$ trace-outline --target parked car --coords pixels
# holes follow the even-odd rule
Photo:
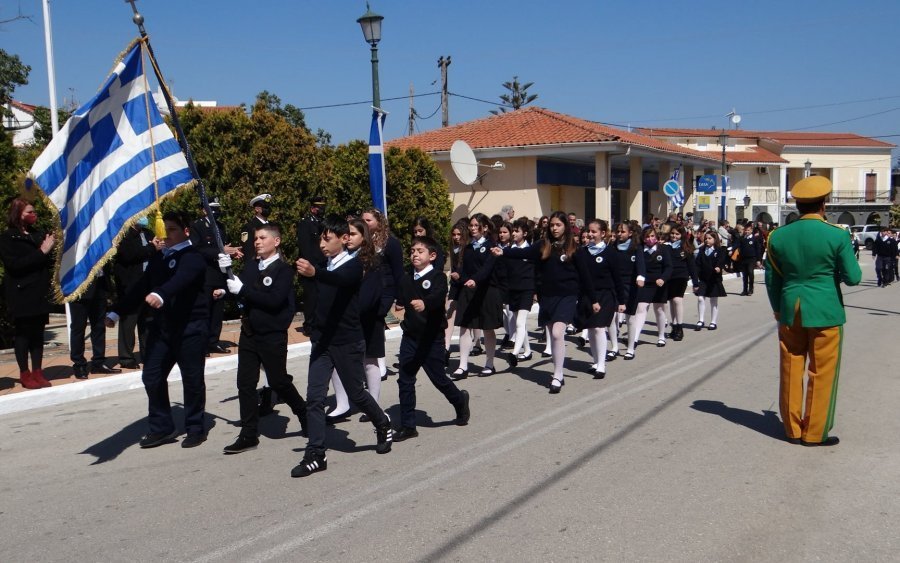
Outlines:
[[[877,224],[868,224],[864,225],[851,226],[851,231],[856,234],[861,244],[863,244],[867,250],[871,250],[874,244],[874,240],[881,230],[882,226]]]

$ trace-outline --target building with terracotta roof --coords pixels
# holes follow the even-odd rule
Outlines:
[[[595,216],[612,220],[635,219],[643,221],[650,213],[662,217],[671,209],[661,188],[677,168],[686,195],[684,210],[716,221],[721,211],[721,193],[694,193],[700,175],[720,175],[722,165],[721,130],[640,128],[630,131],[532,106],[390,141],[387,145],[402,148],[417,147],[432,155],[449,183],[454,219],[478,212],[494,215],[505,204],[514,204],[517,216],[538,217],[559,209],[586,218]],[[731,220],[746,218],[781,223],[796,216],[789,190],[806,172],[806,163],[810,161],[810,173],[829,176],[836,188],[828,214],[832,221],[851,224],[872,222],[877,215],[886,222],[890,200],[891,144],[849,133],[816,133],[731,130],[726,140],[725,163],[729,180],[725,216]],[[481,163],[504,162],[505,171],[481,167],[477,181],[471,186],[462,184],[451,170],[450,147],[456,139],[467,142]]]
[[[12,133],[12,137],[13,145],[18,147],[28,145],[34,143],[36,123],[34,116],[34,112],[37,106],[23,103],[18,101],[13,100],[3,109],[7,110],[2,117],[3,125],[4,130]]]

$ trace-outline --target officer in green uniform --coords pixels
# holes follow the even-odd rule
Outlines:
[[[766,265],[766,282],[769,300],[778,324],[780,351],[780,409],[788,442],[810,446],[834,445],[840,442],[836,436],[829,436],[834,420],[843,331],[846,318],[839,284],[856,285],[861,281],[861,271],[854,254],[850,235],[843,228],[825,222],[825,201],[832,190],[831,180],[820,176],[812,176],[797,183],[791,191],[802,217],[794,222],[773,231],[768,238]],[[803,384],[807,375],[805,406]]]

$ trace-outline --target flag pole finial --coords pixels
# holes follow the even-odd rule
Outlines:
[[[125,4],[126,3],[130,4],[132,8],[133,14],[132,20],[138,27],[142,37],[146,37],[146,32],[143,26],[144,21],[144,17],[138,11],[135,4],[135,0],[125,0]]]

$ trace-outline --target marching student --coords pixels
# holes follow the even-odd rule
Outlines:
[[[628,222],[622,222],[615,226],[615,243],[616,253],[614,257],[620,277],[626,293],[625,309],[621,312],[617,312],[609,326],[609,335],[611,348],[606,355],[607,361],[612,361],[617,358],[619,350],[619,329],[627,323],[630,327],[631,320],[637,309],[638,279],[643,281],[645,277],[644,253],[642,252],[638,233],[634,230],[632,224]],[[624,337],[627,341],[627,325]]]
[[[589,372],[597,379],[604,379],[606,372],[607,337],[608,328],[613,322],[617,312],[624,312],[627,295],[618,267],[616,257],[617,249],[608,242],[608,222],[596,219],[588,222],[582,234],[586,233],[590,242],[575,253],[576,266],[586,274],[584,278],[586,282],[581,288],[576,319],[576,325],[588,331],[588,338],[593,361]]]
[[[375,428],[377,440],[376,453],[385,454],[391,450],[392,434],[390,419],[374,399],[363,387],[365,376],[363,365],[366,345],[360,321],[358,295],[364,272],[362,262],[346,250],[350,232],[348,221],[333,215],[324,220],[320,248],[327,259],[326,267],[316,266],[303,258],[295,261],[298,274],[316,280],[318,298],[311,340],[312,346],[309,363],[307,400],[308,434],[309,438],[303,459],[291,472],[291,477],[304,477],[327,469],[325,438],[326,420],[324,406],[332,371],[336,369],[351,402],[367,415]]]
[[[415,218],[411,231],[412,237],[428,237],[437,241],[432,223],[425,217],[419,216]],[[437,250],[437,255],[435,260],[433,261],[432,266],[439,271],[444,271],[446,263],[447,257],[446,253],[439,243]]]
[[[520,360],[527,361],[532,359],[532,353],[529,342],[527,328],[527,318],[534,301],[535,265],[533,260],[528,258],[516,260],[510,260],[506,262],[508,285],[508,298],[509,308],[514,317],[514,342],[512,351],[507,355],[508,362],[511,367],[516,367]],[[528,248],[530,235],[528,221],[524,217],[513,222],[511,247],[522,249]]]
[[[509,259],[531,258],[536,262],[542,281],[539,319],[549,330],[554,369],[549,388],[551,394],[558,394],[564,384],[565,338],[566,327],[574,320],[580,285],[574,259],[577,243],[565,213],[557,211],[552,213],[545,239],[537,245],[523,249],[517,248],[498,249],[493,250],[494,254]]]
[[[401,280],[399,296],[406,314],[401,324],[403,334],[399,349],[400,368],[398,379],[400,410],[400,427],[393,432],[394,442],[400,442],[418,436],[415,411],[416,403],[416,376],[419,369],[423,369],[431,382],[455,408],[457,425],[467,425],[470,417],[468,392],[459,390],[446,374],[444,367],[443,331],[447,322],[444,308],[447,291],[447,279],[443,272],[434,267],[433,261],[437,259],[438,244],[431,237],[417,236],[412,239],[410,255],[413,271]]]
[[[396,299],[396,291],[403,274],[403,252],[399,240],[391,233],[387,217],[380,211],[374,208],[370,208],[361,214],[361,219],[367,223],[377,254],[380,258],[380,270],[382,274],[383,286],[380,303],[379,313],[382,329],[386,328],[386,317],[390,313]],[[378,364],[382,377],[387,375],[386,361],[383,355],[378,358]]]
[[[224,454],[235,454],[254,449],[258,446],[259,398],[257,391],[261,366],[265,369],[268,384],[299,418],[301,433],[305,433],[307,424],[306,404],[286,370],[288,337],[287,331],[294,317],[295,307],[293,270],[280,255],[281,231],[277,224],[270,222],[255,228],[254,249],[256,258],[248,260],[240,276],[226,279],[227,291],[242,301],[241,328],[238,349],[237,383],[241,430],[235,441],[223,449]],[[218,267],[224,274],[232,262],[231,257],[223,253],[218,255]],[[223,299],[226,291],[219,289],[214,292],[215,299]]]
[[[380,313],[383,282],[379,256],[375,250],[367,224],[361,219],[355,218],[348,221],[349,231],[347,250],[362,263],[364,272],[359,294],[360,319],[366,343],[366,350],[364,358],[364,366],[366,377],[366,386],[369,393],[377,401],[379,400],[382,377],[378,359],[385,357],[385,327]],[[336,372],[332,372],[332,384],[335,390],[336,408],[327,414],[327,420],[330,425],[345,418],[350,409],[348,396]]]
[[[672,323],[672,330],[670,335],[673,341],[681,341],[684,335],[683,326],[684,307],[683,300],[689,279],[693,289],[697,288],[698,283],[694,253],[695,249],[683,226],[677,225],[672,227],[668,234],[668,244],[672,260],[672,274],[667,284],[670,311]]]
[[[515,327],[515,315],[510,309],[509,302],[508,279],[507,282],[507,290],[502,294],[503,308],[503,326],[505,333],[504,337],[500,344],[500,349],[511,349],[513,346],[513,342]],[[497,243],[500,248],[508,248],[512,243],[512,224],[508,222],[503,222],[498,229],[497,233]]]
[[[727,296],[723,283],[723,275],[727,262],[728,255],[725,247],[721,245],[717,231],[709,230],[704,236],[704,242],[696,258],[696,263],[698,274],[698,284],[693,288],[698,300],[698,320],[695,330],[699,331],[704,329],[706,304],[708,299],[711,309],[711,314],[709,330],[716,330],[718,317],[718,298]]]
[[[496,373],[494,362],[496,347],[496,329],[502,327],[502,296],[499,279],[495,265],[496,259],[491,250],[496,245],[492,239],[491,222],[485,214],[477,213],[471,217],[469,224],[470,243],[464,248],[460,279],[462,286],[459,298],[456,322],[460,329],[460,361],[458,367],[451,376],[454,381],[467,378],[469,371],[468,362],[473,343],[470,332],[480,329],[484,334],[486,358],[485,364],[479,375],[490,376]]]
[[[671,277],[672,265],[669,247],[659,242],[656,229],[652,227],[645,227],[642,233],[645,274],[644,279],[637,278],[638,291],[637,298],[638,303],[633,320],[629,327],[628,347],[624,356],[624,360],[633,360],[635,355],[635,345],[645,323],[649,306],[653,304],[658,334],[657,347],[664,347],[666,343],[665,336],[665,326],[666,322],[665,307],[668,300],[668,291],[665,285]]]
[[[752,225],[748,223],[744,226],[742,235],[738,238],[736,245],[739,249],[739,267],[742,274],[743,286],[742,296],[752,296],[755,276],[754,272],[756,267],[760,266],[763,256],[763,242],[758,234],[753,231]]]
[[[140,448],[151,448],[174,442],[178,433],[172,416],[167,379],[172,368],[177,364],[181,372],[184,400],[186,436],[181,444],[183,448],[197,447],[207,439],[204,423],[206,392],[204,373],[209,324],[211,294],[205,290],[206,261],[189,239],[189,218],[181,212],[168,212],[163,215],[166,233],[166,250],[153,256],[142,279],[123,300],[107,313],[106,327],[112,328],[119,319],[119,315],[134,312],[144,303],[155,309],[146,338],[147,347],[142,379],[148,398],[148,420],[150,432],[139,441]]]
[[[451,238],[452,250],[449,257],[450,261],[450,275],[447,305],[447,313],[448,325],[445,331],[445,364],[449,365],[451,341],[455,326],[459,295],[462,285],[460,281],[463,254],[463,250],[468,244],[468,219],[464,218],[456,222],[451,232]]]

